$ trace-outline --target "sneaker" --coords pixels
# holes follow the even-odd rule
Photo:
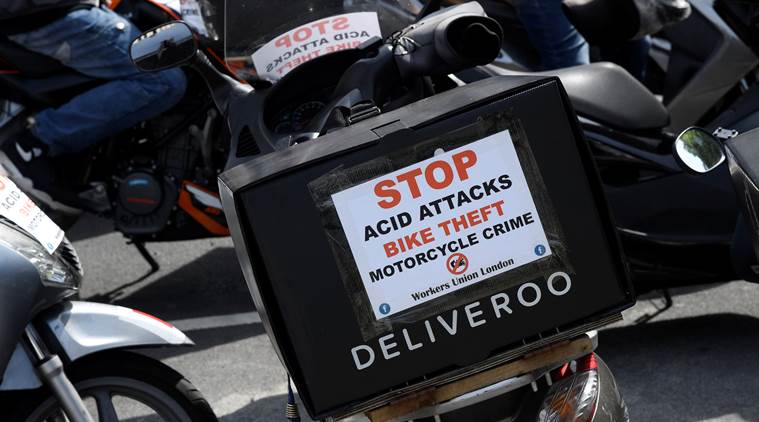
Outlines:
[[[56,179],[48,152],[49,148],[27,129],[5,142],[0,146],[0,174],[4,174],[12,180],[26,193],[53,209],[66,213],[75,214],[81,211],[76,207],[75,193],[62,189],[62,184]]]

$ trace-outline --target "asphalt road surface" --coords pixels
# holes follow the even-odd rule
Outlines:
[[[148,352],[185,375],[202,391],[222,421],[284,421],[283,411],[286,395],[286,377],[255,312],[229,239],[220,239],[152,244],[148,247],[163,267],[157,273],[143,278],[149,268],[133,246],[126,245],[123,237],[110,231],[111,222],[86,216],[68,233],[80,253],[86,273],[81,295],[83,299],[117,304],[140,309],[172,322],[187,333],[197,344],[195,348],[161,350]],[[759,286],[741,282],[677,292],[673,307],[645,323],[634,322],[655,312],[662,302],[658,297],[643,299],[626,314],[626,321],[601,331],[599,352],[609,365],[629,406],[632,421],[759,421]]]

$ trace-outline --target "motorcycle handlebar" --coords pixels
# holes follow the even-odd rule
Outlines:
[[[384,104],[390,92],[400,83],[407,83],[424,76],[446,75],[479,65],[483,65],[492,62],[500,52],[503,37],[500,25],[486,15],[480,3],[470,2],[434,13],[407,27],[391,38],[388,48],[379,37],[368,41],[358,48],[376,52],[356,62],[344,72],[333,93],[333,99],[309,124],[308,133],[324,133],[330,130],[330,116],[335,108],[351,109],[363,103]]]
[[[421,76],[450,74],[468,68],[492,62],[500,53],[503,37],[503,30],[496,21],[488,17],[479,3],[470,2],[434,13],[401,32],[394,41],[393,50],[399,71],[403,79]]]

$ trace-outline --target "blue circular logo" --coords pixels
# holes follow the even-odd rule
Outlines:
[[[384,303],[379,306],[379,312],[384,315],[386,315],[390,313],[391,308],[389,304],[385,303]]]
[[[546,248],[544,245],[540,244],[536,246],[535,245],[534,251],[537,256],[543,256],[546,252]]]

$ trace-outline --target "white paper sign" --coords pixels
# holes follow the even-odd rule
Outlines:
[[[200,6],[197,0],[180,0],[180,14],[183,20],[196,30],[200,34],[204,36],[208,35],[207,30]]]
[[[279,79],[299,65],[320,56],[341,50],[355,48],[372,37],[381,35],[378,17],[376,12],[360,12],[333,16],[308,23],[291,30],[273,39],[255,52],[252,56],[253,63],[259,75],[274,79]]]
[[[381,319],[545,257],[552,253],[510,135],[504,131],[332,195],[333,200],[376,318]]]
[[[200,6],[197,0],[154,0],[168,7],[179,14],[183,20],[197,32],[202,35],[207,36],[208,34],[207,30]]]
[[[12,221],[40,242],[47,251],[52,254],[60,244],[64,236],[64,232],[25,194],[7,177],[0,175],[0,215]]]
[[[180,0],[155,0],[155,1],[168,7],[179,14],[181,7]]]

